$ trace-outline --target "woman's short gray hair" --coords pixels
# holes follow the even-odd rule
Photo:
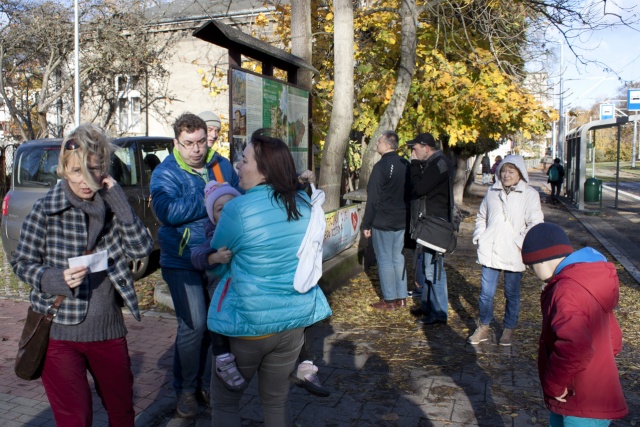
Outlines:
[[[68,178],[66,171],[66,167],[71,157],[74,156],[78,159],[82,174],[88,186],[94,191],[98,191],[102,186],[100,182],[95,182],[95,178],[89,173],[88,164],[90,156],[98,162],[100,169],[101,175],[106,175],[109,170],[111,155],[115,151],[115,147],[110,143],[107,136],[101,128],[92,124],[83,124],[79,126],[63,140],[57,168],[57,174],[65,179]]]

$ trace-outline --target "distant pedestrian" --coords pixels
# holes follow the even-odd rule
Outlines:
[[[477,215],[473,237],[473,243],[477,245],[478,262],[482,265],[481,286],[479,301],[479,316],[475,332],[468,339],[469,344],[476,345],[488,340],[490,336],[490,324],[493,319],[493,303],[501,272],[504,272],[504,291],[506,302],[502,334],[499,344],[503,346],[511,346],[514,332],[518,320],[520,307],[520,289],[522,274],[525,269],[520,253],[523,239],[530,228],[543,221],[544,217],[541,208],[539,193],[527,183],[529,179],[524,159],[517,155],[507,155],[496,171],[497,182],[487,192],[481,204]]]
[[[499,165],[502,161],[502,156],[498,155],[495,157],[494,164],[491,166],[490,173],[492,176],[492,183],[494,183],[496,182],[496,178],[495,176],[497,169]]]
[[[482,184],[485,185],[491,184],[491,163],[489,158],[486,152],[481,161],[482,171]]]
[[[549,168],[547,172],[548,178],[548,182],[551,186],[551,194],[553,202],[557,202],[560,195],[561,188],[565,173],[564,169],[559,158],[556,158],[553,163]]]
[[[378,140],[376,147],[378,153],[383,157],[374,165],[367,188],[367,200],[362,225],[364,236],[371,239],[374,249],[378,266],[378,273],[382,295],[380,301],[373,303],[371,307],[382,310],[392,310],[402,307],[406,307],[407,287],[405,261],[403,253],[405,232],[407,223],[407,212],[410,195],[409,162],[397,154],[398,144],[398,135],[392,131],[384,131]]]
[[[87,374],[91,374],[97,392],[107,412],[109,425],[133,427],[135,414],[133,403],[133,377],[126,339],[127,332],[121,307],[124,303],[138,322],[141,316],[128,261],[149,256],[153,247],[153,241],[145,226],[132,209],[122,188],[108,173],[113,148],[103,131],[95,125],[85,124],[75,129],[62,143],[57,172],[62,179],[41,199],[36,202],[23,224],[20,240],[11,264],[17,276],[32,287],[30,295],[31,306],[34,311],[45,314],[59,295],[65,297],[53,320],[48,348],[42,374],[42,380],[57,426],[91,426],[93,419],[92,394]],[[70,259],[84,255],[89,252],[104,256],[105,271],[91,271],[85,266],[69,267]]]
[[[604,427],[610,425],[610,420],[623,418],[628,412],[615,360],[622,347],[622,332],[614,314],[619,298],[619,282],[615,265],[608,262],[602,254],[589,247],[573,252],[569,238],[559,226],[549,223],[535,225],[527,234],[522,245],[522,258],[524,263],[532,266],[537,277],[545,282],[540,298],[542,313],[542,328],[539,342],[538,367],[545,405],[550,411],[550,427],[581,426]]]

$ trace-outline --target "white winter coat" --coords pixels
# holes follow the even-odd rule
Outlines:
[[[500,163],[495,174],[496,182],[490,187],[481,204],[477,215],[473,237],[473,243],[478,245],[478,263],[484,266],[500,270],[515,271],[525,271],[525,266],[522,261],[521,252],[522,243],[526,234],[531,227],[545,220],[541,208],[539,193],[528,185],[528,175],[525,163],[521,156],[509,155]],[[517,167],[523,177],[509,194],[504,190],[500,175],[500,171],[505,163],[510,163]]]

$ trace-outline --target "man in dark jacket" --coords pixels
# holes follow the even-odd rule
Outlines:
[[[409,163],[397,154],[398,144],[398,135],[392,131],[384,131],[378,140],[376,148],[378,153],[382,156],[373,168],[367,188],[367,201],[362,226],[365,237],[371,238],[378,265],[378,272],[383,299],[370,305],[374,308],[384,310],[393,310],[399,307],[406,307],[407,289],[405,261],[403,253],[409,195],[409,181],[408,177]]]
[[[213,179],[220,182],[227,182],[235,188],[239,187],[239,179],[231,163],[207,145],[207,124],[199,117],[189,112],[179,116],[173,126],[175,135],[173,153],[154,169],[150,185],[153,209],[162,224],[158,236],[161,253],[160,260],[162,275],[170,290],[178,323],[173,364],[174,386],[178,400],[176,410],[181,417],[192,417],[198,414],[197,398],[204,404],[208,404],[211,372],[211,348],[206,326],[209,298],[205,273],[196,269],[191,262],[191,251],[205,240],[205,223],[209,221],[204,202],[204,189],[207,182]]]
[[[556,158],[553,163],[549,168],[547,172],[548,177],[548,181],[551,186],[551,194],[553,202],[557,202],[560,195],[560,192],[565,173],[563,167],[559,158]]]
[[[482,184],[485,185],[490,185],[491,183],[491,163],[487,153],[485,153],[481,160],[482,174],[483,175],[482,180]]]
[[[436,143],[431,133],[423,133],[407,143],[412,150],[410,171],[412,192],[411,199],[411,225],[413,230],[420,217],[428,215],[450,220],[451,207],[449,205],[450,196],[449,189],[452,168],[450,162],[441,151],[436,148]],[[448,317],[448,301],[446,273],[443,263],[443,257],[427,247],[418,245],[417,250],[419,268],[423,269],[425,280],[422,296],[421,312],[424,316],[417,321],[422,325],[446,324]]]

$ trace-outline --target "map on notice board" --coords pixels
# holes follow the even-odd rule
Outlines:
[[[252,133],[261,128],[270,128],[273,135],[283,140],[289,146],[298,172],[308,169],[308,130],[309,92],[281,81],[268,77],[255,74],[236,68],[232,68],[231,75],[231,117],[230,122],[232,137],[230,152],[231,159],[234,164],[241,158],[242,152]]]

